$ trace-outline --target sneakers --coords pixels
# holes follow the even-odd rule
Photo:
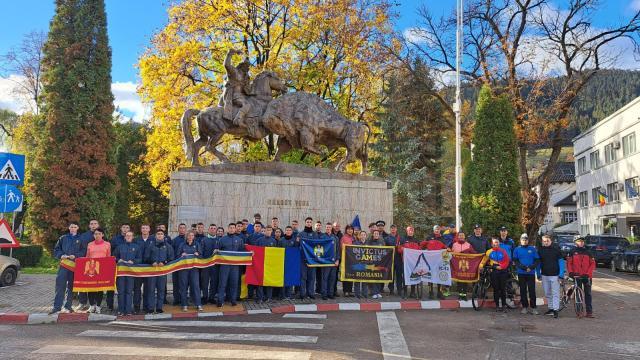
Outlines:
[[[587,319],[588,318],[594,318],[594,317],[593,313],[589,312],[586,314]]]
[[[94,311],[96,314],[100,314],[101,312],[101,307],[99,306],[95,306]]]
[[[182,309],[183,312],[187,312],[188,311],[188,307],[187,306],[183,306]]]
[[[52,309],[49,313],[48,311],[48,315],[54,315],[60,313],[60,310]]]
[[[559,319],[559,312],[555,310],[553,312],[553,317],[557,319],[558,317]]]
[[[89,313],[93,313],[95,311],[95,307],[94,305],[90,305],[88,310],[86,311]]]
[[[539,315],[539,313],[537,309],[536,308],[532,308],[531,311],[532,314],[535,315]]]
[[[553,316],[554,314],[554,310],[550,309],[548,310],[544,313],[544,315],[549,316]]]
[[[202,306],[198,306],[197,309],[197,311],[201,312],[205,310],[204,309]]]
[[[523,315],[529,314],[528,313],[528,309],[526,308],[522,308],[521,312],[519,312]]]

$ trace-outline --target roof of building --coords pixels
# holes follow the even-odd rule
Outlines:
[[[575,182],[575,169],[574,162],[558,162],[555,167],[552,174],[550,179],[551,183],[571,182]]]
[[[576,192],[574,191],[573,193],[555,203],[554,206],[567,206],[576,205],[576,201],[575,198]]]

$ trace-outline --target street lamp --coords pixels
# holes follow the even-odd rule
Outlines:
[[[455,174],[456,218],[456,229],[459,233],[461,226],[460,210],[461,194],[461,109],[461,84],[460,73],[462,61],[463,31],[463,0],[456,0],[457,10],[456,43],[456,97],[453,109],[455,113],[456,121],[455,133],[456,155]]]

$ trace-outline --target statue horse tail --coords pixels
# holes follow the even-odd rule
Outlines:
[[[365,174],[367,173],[368,159],[368,145],[372,131],[371,127],[370,126],[367,122],[363,122],[363,125],[367,127],[367,132],[361,154],[362,156],[361,160],[362,164],[362,173]]]
[[[194,140],[192,130],[191,117],[196,116],[200,113],[200,110],[194,109],[187,109],[183,114],[181,121],[181,127],[185,143],[184,148],[185,154],[188,160],[192,160],[199,154],[194,154]]]

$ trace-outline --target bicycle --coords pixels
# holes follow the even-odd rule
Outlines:
[[[506,299],[506,306],[511,309],[515,309],[518,307],[517,302],[520,297],[520,289],[516,273],[515,268],[510,268],[510,277],[507,281],[505,285]]]
[[[478,281],[474,285],[472,291],[472,305],[474,310],[478,311],[483,307],[485,302],[487,299],[487,294],[488,290],[491,285],[490,279],[491,267],[486,266],[480,270],[480,276]],[[506,306],[511,309],[515,309],[517,306],[517,301],[519,297],[519,285],[513,274],[511,272],[511,277],[506,281],[505,288],[507,301],[506,302]]]
[[[580,318],[586,316],[586,307],[584,290],[577,285],[577,281],[572,277],[566,279],[560,279],[560,289],[561,293],[560,300],[560,307],[559,311],[561,311],[572,303],[577,317]],[[567,290],[567,282],[573,283]]]

